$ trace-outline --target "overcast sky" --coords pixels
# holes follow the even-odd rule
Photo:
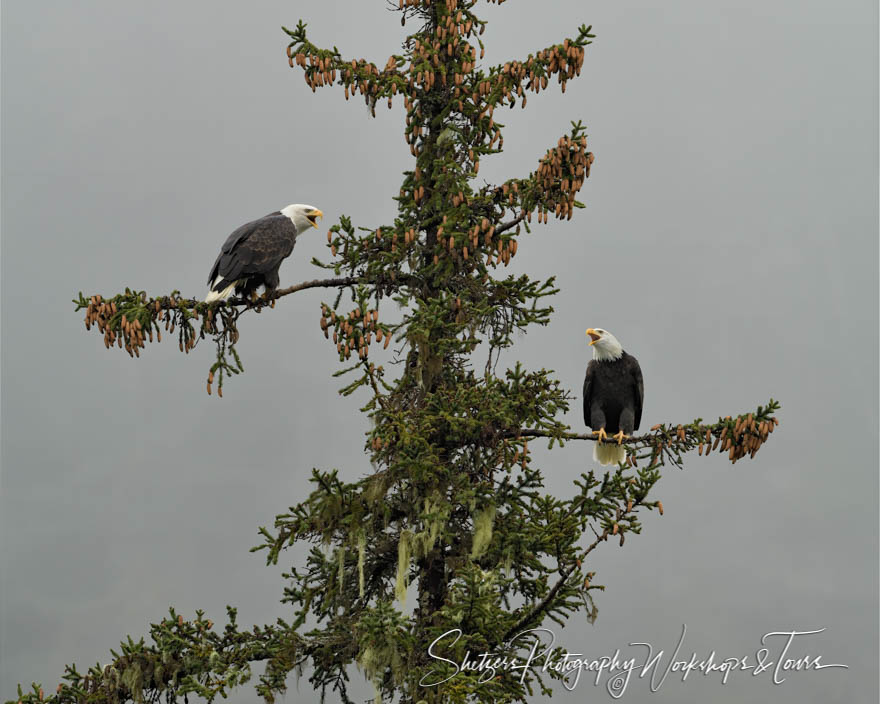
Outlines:
[[[505,153],[481,163],[481,180],[526,175],[574,119],[584,119],[596,160],[575,220],[539,227],[522,239],[513,269],[559,281],[553,322],[522,337],[504,361],[554,369],[577,396],[588,356],[584,328],[609,328],[641,363],[645,379],[644,426],[746,412],[774,397],[782,402],[781,426],[754,461],[690,458],[683,472],[669,470],[655,490],[666,512],[644,516],[644,534],[594,552],[599,614],[594,626],[575,620],[556,637],[569,651],[601,656],[639,640],[670,652],[687,623],[686,653],[752,656],[767,631],[828,629],[794,649],[850,668],[793,674],[779,686],[766,676],[671,678],[653,695],[644,679],[632,682],[620,701],[666,703],[743,702],[853,703],[877,702],[878,548],[877,3],[869,0],[680,0],[656,2],[522,1],[485,5],[487,63],[525,56],[592,23],[597,36],[579,80],[529,99],[527,110],[506,111]],[[112,294],[126,287],[199,296],[222,240],[239,224],[295,201],[320,206],[327,226],[344,213],[366,226],[392,221],[401,171],[410,165],[400,106],[369,119],[362,102],[345,102],[339,89],[312,92],[287,64],[282,26],[307,20],[312,41],[384,64],[406,32],[381,0],[145,3],[111,1],[9,0],[2,3],[2,506],[0,523],[0,700],[15,697],[15,683],[37,680],[53,691],[65,663],[105,662],[122,637],[143,635],[172,605],[190,618],[197,607],[219,622],[226,604],[236,605],[245,626],[290,615],[278,602],[294,551],[275,569],[247,549],[259,541],[256,531],[305,495],[311,467],[336,468],[350,481],[371,471],[363,453],[362,396],[338,397],[335,354],[316,326],[325,290],[304,291],[241,324],[244,375],[229,382],[223,401],[204,393],[210,345],[184,357],[173,343],[149,346],[136,362],[87,331],[69,301],[78,292]],[[538,456],[551,492],[564,497],[592,451],[577,443]],[[285,285],[321,275],[308,261],[326,253],[323,231],[303,238],[280,272]],[[572,694],[556,686],[562,702],[613,700],[584,681]],[[286,702],[314,702],[306,680],[292,681]],[[582,429],[578,399],[566,421]],[[249,684],[233,701],[257,699]]]

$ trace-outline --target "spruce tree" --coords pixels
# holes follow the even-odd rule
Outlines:
[[[207,339],[217,346],[206,389],[222,395],[224,380],[244,370],[236,348],[238,318],[296,292],[319,287],[333,292],[320,306],[320,329],[339,362],[344,394],[359,397],[372,424],[365,440],[365,467],[311,472],[312,493],[259,531],[267,561],[275,565],[297,541],[313,545],[304,564],[290,567],[281,600],[291,606],[291,620],[243,630],[231,608],[221,629],[200,612],[190,619],[173,611],[150,629],[150,641],[126,639],[106,664],[81,672],[70,665],[55,693],[19,690],[19,702],[100,703],[222,696],[251,677],[252,665],[265,663],[256,691],[269,702],[285,690],[290,673],[305,675],[323,700],[350,702],[347,686],[357,667],[375,687],[377,702],[518,702],[537,692],[549,693],[557,671],[459,672],[454,665],[469,651],[525,659],[536,626],[590,622],[597,614],[591,553],[611,540],[620,546],[642,527],[640,516],[663,506],[650,495],[664,467],[681,467],[685,453],[722,451],[733,461],[755,454],[776,425],[774,400],[752,412],[711,423],[661,424],[628,441],[628,462],[607,472],[594,469],[585,450],[584,469],[564,498],[548,495],[530,449],[539,441],[555,448],[571,441],[595,441],[592,434],[574,432],[560,419],[574,397],[550,371],[505,364],[515,333],[548,323],[557,282],[504,274],[522,235],[552,217],[568,221],[582,205],[577,198],[594,162],[580,121],[536,158],[535,171],[498,184],[478,185],[480,162],[503,149],[502,108],[526,107],[528,97],[579,77],[592,34],[586,25],[559,43],[499,64],[482,67],[484,21],[476,13],[477,0],[398,0],[401,23],[416,29],[385,63],[347,59],[336,49],[311,44],[304,23],[287,30],[289,66],[301,71],[310,89],[339,85],[347,98],[364,99],[370,111],[402,100],[412,168],[404,173],[393,221],[364,227],[345,215],[327,233],[328,260],[313,262],[333,275],[280,290],[266,298],[210,304],[172,294],[156,297],[132,290],[110,297],[79,295],[74,304],[86,312],[86,328],[97,326],[107,347],[118,346],[137,358],[146,344],[175,334],[182,352]],[[394,355],[404,363],[385,370]]]

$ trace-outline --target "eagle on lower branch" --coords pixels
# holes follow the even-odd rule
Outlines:
[[[309,205],[294,204],[243,225],[230,234],[212,268],[208,278],[209,292],[205,299],[206,304],[225,299],[234,291],[243,298],[249,298],[262,284],[267,294],[275,290],[280,283],[279,270],[281,262],[291,254],[298,236],[310,227],[317,227],[316,218],[324,216],[321,211]]]
[[[586,332],[593,350],[593,358],[587,366],[583,389],[583,407],[585,424],[592,429],[597,438],[594,448],[594,460],[602,466],[626,461],[626,451],[620,444],[640,426],[644,393],[642,373],[637,359],[625,351],[613,334],[599,328],[590,328]],[[604,444],[610,435],[618,443]]]

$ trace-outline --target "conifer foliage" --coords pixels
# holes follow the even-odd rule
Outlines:
[[[347,703],[349,679],[358,668],[374,686],[377,701],[432,702],[518,702],[537,692],[549,692],[558,672],[454,672],[466,652],[524,658],[533,642],[521,632],[552,623],[577,627],[597,616],[590,554],[611,539],[618,546],[642,529],[641,517],[663,505],[649,496],[664,467],[681,466],[685,452],[723,452],[733,461],[755,454],[777,425],[775,400],[753,412],[711,423],[661,424],[630,440],[627,464],[605,473],[590,469],[589,452],[584,451],[584,471],[563,498],[547,494],[529,443],[548,441],[550,448],[593,437],[572,432],[561,419],[573,397],[550,371],[501,366],[500,354],[512,345],[516,332],[549,322],[557,282],[504,273],[519,250],[519,237],[552,217],[568,221],[582,205],[577,199],[594,162],[580,121],[536,156],[535,171],[496,184],[478,185],[480,162],[504,147],[501,108],[526,107],[528,97],[579,77],[592,34],[584,25],[570,38],[515,59],[483,68],[485,20],[477,15],[477,0],[399,0],[401,23],[414,29],[399,52],[382,62],[345,58],[337,49],[314,46],[302,21],[288,32],[288,59],[312,90],[337,85],[348,98],[363,98],[371,112],[400,100],[406,113],[404,135],[414,160],[398,191],[396,215],[391,222],[361,227],[344,215],[327,233],[327,259],[313,262],[333,276],[279,290],[269,299],[208,304],[174,294],[154,298],[133,290],[109,298],[80,296],[74,301],[109,346],[117,345],[137,357],[147,342],[177,331],[181,351],[208,337],[217,345],[217,357],[209,373],[208,391],[244,368],[236,350],[238,316],[274,305],[276,299],[313,287],[335,291],[320,307],[320,329],[340,361],[344,395],[357,394],[372,422],[364,448],[372,469],[312,470],[312,493],[261,530],[261,549],[271,565],[285,560],[286,549],[299,542],[312,544],[304,564],[289,566],[282,601],[290,606],[290,619],[262,627],[239,628],[232,608],[221,630],[200,612],[192,620],[174,612],[151,627],[150,641],[127,639],[106,664],[81,673],[71,665],[55,693],[19,691],[20,702],[95,703],[171,700],[193,693],[209,700],[248,680],[260,662],[257,691],[269,702],[285,690],[290,673],[305,676],[321,697]],[[429,645],[455,628],[460,637],[443,639],[440,661],[429,656]],[[400,360],[392,376],[384,365]]]

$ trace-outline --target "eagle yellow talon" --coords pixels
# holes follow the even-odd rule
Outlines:
[[[620,445],[622,444],[623,440],[629,438],[622,430],[617,433],[618,434],[612,435],[613,439],[617,440],[617,444]]]
[[[597,442],[602,443],[608,439],[607,434],[604,427],[592,433],[597,436]]]

